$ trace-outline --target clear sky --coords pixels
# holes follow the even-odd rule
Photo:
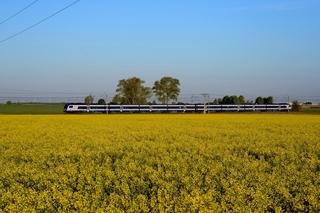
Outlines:
[[[220,94],[243,94],[249,96],[260,95],[289,96],[320,96],[320,0],[136,0],[83,0],[57,16],[29,31],[0,45],[0,95],[14,91],[28,91],[45,93],[64,92],[72,94],[77,92],[101,94],[105,92],[112,94],[119,79],[135,76],[141,77],[150,86],[161,77],[167,75],[180,79],[183,94],[209,93]],[[5,38],[47,16],[71,2],[72,0],[41,0],[18,16],[0,26],[0,40]],[[31,0],[0,0],[0,22],[33,1]]]

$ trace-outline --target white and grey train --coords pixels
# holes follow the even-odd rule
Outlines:
[[[159,105],[155,104],[147,105],[121,105],[111,104],[101,105],[93,104],[89,105],[83,104],[66,104],[64,108],[64,113],[203,113],[226,112],[287,112],[292,109],[291,105],[287,103],[283,103],[279,104],[270,104],[266,105],[256,104],[234,105],[230,105],[192,104],[179,104]]]

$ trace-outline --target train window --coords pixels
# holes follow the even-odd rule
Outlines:
[[[219,105],[207,105],[208,108],[221,108],[221,106]]]
[[[103,106],[99,107],[101,106],[93,106],[89,108],[94,109],[105,109],[107,108]]]
[[[171,109],[177,109],[184,108],[184,106],[180,105],[174,105],[170,106],[169,104],[168,108]]]
[[[139,109],[139,105],[124,105],[123,108],[128,109]]]
[[[141,106],[138,108],[143,109],[150,109],[150,106]]]
[[[152,105],[152,109],[167,109],[167,106],[165,105]]]
[[[120,105],[110,105],[109,108],[112,109],[119,109],[120,107]]]

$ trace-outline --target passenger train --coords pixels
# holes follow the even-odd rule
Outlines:
[[[64,108],[64,113],[204,113],[227,112],[286,112],[291,111],[292,107],[289,103],[282,103],[280,104],[269,104],[265,105],[257,104],[228,105],[196,104],[176,104],[162,105],[158,104],[144,105],[124,105],[108,104],[104,105],[92,104],[88,105],[84,104],[66,104]]]

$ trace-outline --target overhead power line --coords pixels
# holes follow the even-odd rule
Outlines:
[[[71,7],[80,2],[80,0],[75,0],[66,6],[50,15],[35,23],[16,33],[2,40],[0,40],[0,44],[5,42],[16,37],[33,28],[50,19],[67,9]]]
[[[3,21],[0,22],[0,26],[1,25],[7,22],[20,14],[26,10],[30,7],[37,3],[39,0],[35,0],[33,1],[23,8],[17,12],[3,20]]]

